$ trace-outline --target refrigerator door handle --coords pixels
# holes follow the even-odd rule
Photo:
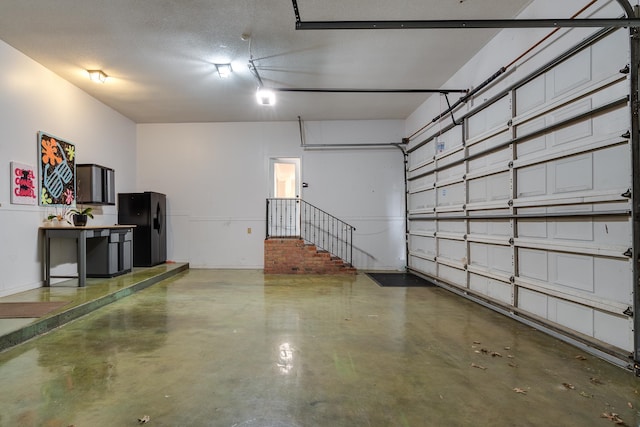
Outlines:
[[[156,212],[155,217],[153,221],[153,228],[157,230],[160,232],[162,224],[162,214],[161,210],[160,203],[158,203],[156,208]]]

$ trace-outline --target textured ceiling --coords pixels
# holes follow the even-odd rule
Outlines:
[[[295,31],[295,16],[291,0],[63,0],[1,0],[0,5],[0,39],[17,49],[137,123],[294,120],[299,116],[306,120],[357,119],[404,119],[430,95],[426,94],[377,94],[277,93],[278,104],[270,108],[255,103],[257,81],[247,66],[251,56],[266,87],[306,88],[395,89],[438,88],[495,34],[498,30],[343,30]],[[302,21],[445,19],[503,19],[515,17],[531,0],[297,0]],[[105,84],[99,85],[87,80],[86,69],[103,69],[110,77]],[[234,71],[231,78],[222,80],[214,72],[215,62],[232,62]],[[242,34],[251,34],[249,40],[242,40]]]

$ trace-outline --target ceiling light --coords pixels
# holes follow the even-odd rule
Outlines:
[[[258,88],[256,95],[257,100],[259,104],[264,105],[274,105],[276,101],[275,93],[271,90],[262,88]]]
[[[230,63],[226,63],[228,64],[214,64],[218,73],[221,78],[227,78],[231,75],[232,71],[233,71]]]
[[[106,80],[108,76],[101,70],[88,70],[90,80],[97,83],[105,83]]]

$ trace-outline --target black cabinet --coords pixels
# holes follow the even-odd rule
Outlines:
[[[143,267],[157,265],[165,262],[167,257],[166,238],[166,195],[155,192],[146,192],[142,193],[118,193],[118,223],[135,225],[134,231],[133,262],[135,267]]]
[[[86,240],[86,271],[87,277],[112,277],[132,271],[132,244],[133,232],[131,228],[126,229],[109,229],[103,238],[95,238]]]
[[[115,205],[115,174],[113,169],[94,164],[77,164],[76,169],[77,193],[77,203],[82,204],[111,205]]]

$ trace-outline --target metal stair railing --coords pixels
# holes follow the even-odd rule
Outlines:
[[[353,257],[353,233],[355,227],[311,204],[300,199],[282,198],[268,198],[266,202],[266,238],[292,238],[297,237],[301,238],[307,243],[313,244],[320,249],[328,252],[333,256],[341,258],[345,263],[352,265]]]

